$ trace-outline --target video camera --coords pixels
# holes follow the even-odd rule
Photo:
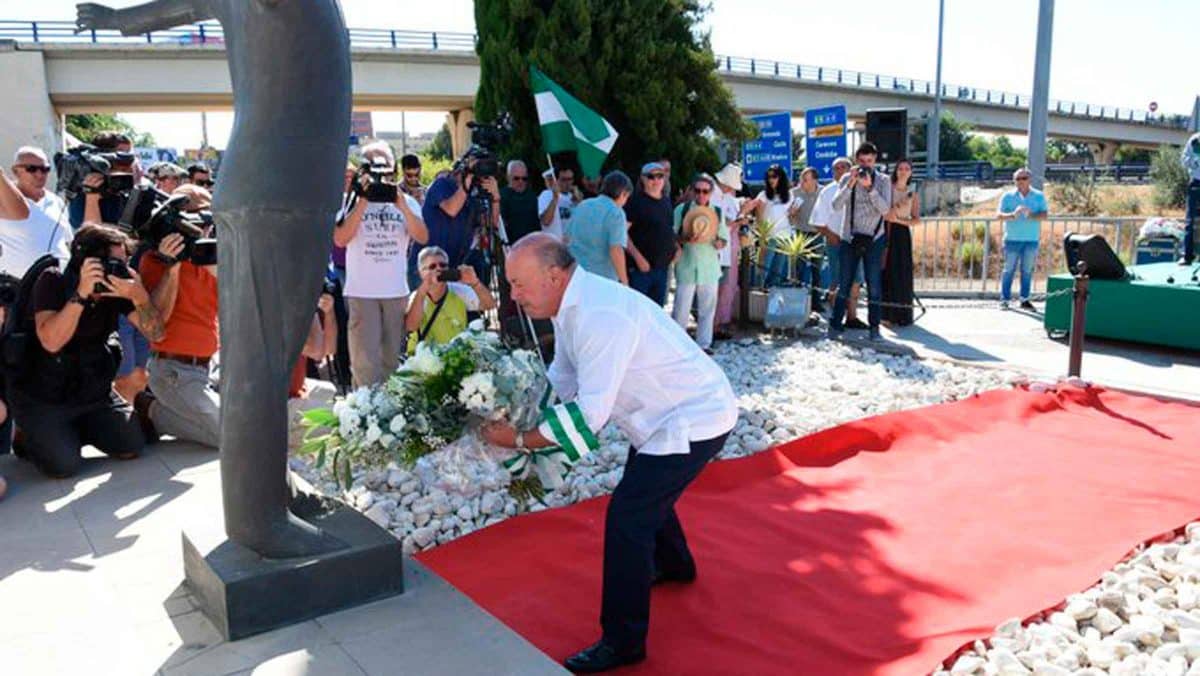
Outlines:
[[[91,191],[82,184],[84,180],[90,173],[99,173],[105,176],[105,183],[98,191],[107,195],[123,195],[134,189],[134,178],[132,172],[113,172],[113,165],[133,164],[134,154],[127,152],[103,152],[94,145],[82,144],[69,149],[66,153],[59,152],[54,155],[54,166],[58,177],[56,189],[68,203],[81,192]]]
[[[468,126],[471,130],[471,145],[464,155],[455,162],[454,171],[461,172],[464,178],[472,176],[468,197],[473,213],[482,218],[490,213],[492,196],[481,186],[481,179],[498,177],[500,173],[498,153],[498,149],[507,144],[511,136],[513,128],[510,113],[501,112],[494,123],[469,122]]]
[[[355,180],[353,187],[356,193],[371,203],[394,203],[398,197],[394,166],[390,165],[386,159],[381,157],[376,157],[362,164],[359,169],[359,177],[370,176],[370,183],[364,188],[359,180]]]
[[[157,248],[163,238],[176,232],[184,238],[184,247],[177,259],[182,262],[189,261],[197,265],[214,265],[217,261],[215,231],[211,230],[214,222],[210,211],[185,211],[190,199],[185,195],[169,195],[148,184],[132,192],[119,222],[120,227],[131,233],[139,240]]]

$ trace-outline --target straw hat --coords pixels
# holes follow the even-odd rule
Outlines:
[[[719,220],[716,212],[712,207],[693,205],[685,214],[682,224],[682,229],[685,239],[694,243],[711,243],[716,236]]]

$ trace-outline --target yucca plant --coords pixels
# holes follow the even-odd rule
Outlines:
[[[790,271],[794,273],[798,259],[815,260],[819,247],[819,242],[816,235],[799,232],[795,232],[786,238],[776,238],[771,241],[771,250],[784,255],[789,258]]]

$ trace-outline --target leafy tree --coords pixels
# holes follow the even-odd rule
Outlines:
[[[139,132],[127,121],[117,115],[92,113],[86,114],[68,115],[66,119],[66,131],[81,141],[89,143],[96,134],[103,131],[121,131],[130,136],[135,147],[154,147],[156,143],[152,134]]]
[[[440,159],[447,160],[452,159],[452,140],[449,125],[445,123],[437,133],[426,151],[429,157],[436,159]]]
[[[991,139],[980,136],[973,136],[968,144],[972,151],[974,160],[990,162],[995,168],[1010,168],[1014,169],[1025,165],[1027,161],[1027,150],[1015,148],[1007,136],[1002,135]]]
[[[1092,163],[1092,152],[1087,143],[1055,139],[1049,139],[1046,146],[1046,158],[1049,163]]]
[[[943,111],[941,116],[939,138],[939,162],[962,161],[968,161],[976,159],[970,145],[973,135],[971,125],[954,117],[952,113]],[[927,146],[927,125],[920,124],[915,127],[910,139],[910,147],[923,152]]]
[[[669,157],[677,187],[697,170],[716,171],[718,162],[715,145],[705,138],[710,133],[738,142],[753,134],[752,128],[739,114],[732,95],[715,71],[709,35],[699,28],[706,6],[694,0],[476,0],[475,10],[482,81],[476,97],[476,118],[488,122],[504,109],[512,113],[515,129],[504,155],[524,159],[534,172],[546,167],[528,71],[531,63],[613,125],[620,135],[605,165],[635,173],[648,158]]]
[[[1158,208],[1184,208],[1186,201],[1189,176],[1180,159],[1180,152],[1179,148],[1163,144],[1158,150],[1154,156],[1150,171],[1150,177],[1154,187],[1153,202]]]
[[[1117,149],[1114,158],[1114,162],[1121,164],[1152,164],[1155,155],[1155,151],[1149,149],[1126,146],[1122,146]]]

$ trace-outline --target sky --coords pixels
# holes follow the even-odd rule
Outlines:
[[[1195,96],[1200,95],[1200,68],[1195,68],[1195,27],[1200,25],[1200,0],[1056,0],[1050,91],[1051,98],[1142,110],[1157,101],[1160,112],[1190,114]],[[822,0],[711,0],[712,9],[705,19],[715,53],[841,68],[933,81],[936,68],[938,0],[860,0],[853,2]],[[1032,85],[1038,0],[945,0],[943,82],[1028,94]],[[465,32],[474,31],[472,0],[341,0],[348,26]],[[199,114],[124,114],[140,130],[152,132],[161,145],[181,148],[198,146],[201,135]],[[72,20],[75,3],[70,0],[0,0],[0,20]],[[444,114],[413,112],[404,116],[409,133],[436,131],[444,120]],[[222,148],[232,121],[232,113],[213,113],[208,115],[210,143]],[[375,113],[376,131],[400,131],[400,113]],[[115,0],[111,4],[120,7],[137,3]]]

